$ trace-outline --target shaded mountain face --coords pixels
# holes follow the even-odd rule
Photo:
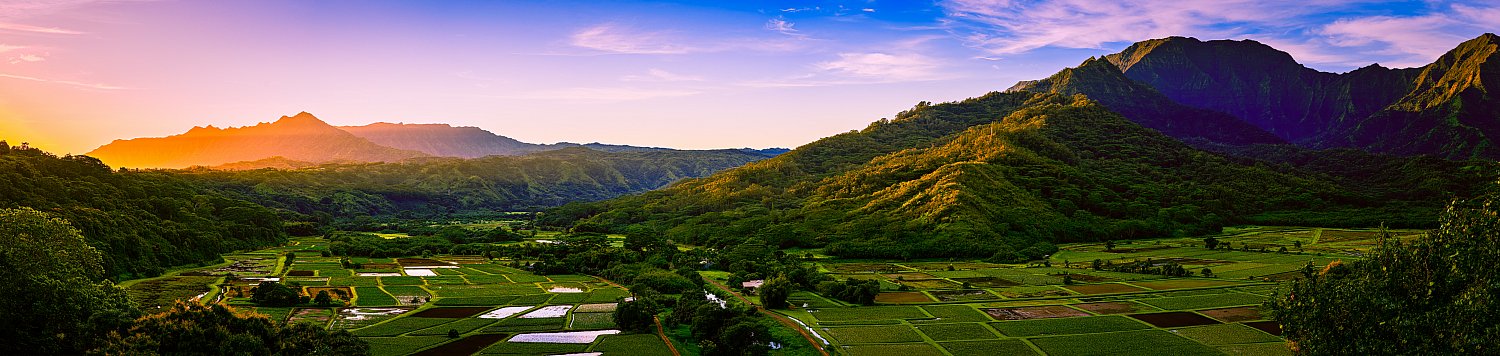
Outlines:
[[[1480,157],[1500,160],[1500,148],[1495,140],[1500,140],[1500,53],[1500,35],[1485,34],[1448,52],[1433,63],[1423,67],[1412,82],[1412,90],[1393,103],[1367,117],[1328,133],[1315,143],[1321,147],[1359,147],[1381,152],[1400,154],[1429,154],[1451,158]]]
[[[1139,42],[1119,53],[1104,57],[1128,77],[1183,105],[1231,115],[1292,143],[1311,148],[1353,147],[1375,152],[1407,155],[1428,154],[1451,158],[1500,158],[1489,138],[1500,133],[1500,111],[1495,110],[1495,97],[1489,90],[1497,80],[1495,52],[1496,35],[1486,34],[1462,44],[1432,64],[1419,68],[1393,69],[1372,65],[1344,74],[1319,72],[1296,63],[1289,54],[1254,41],[1201,41],[1192,38],[1176,37]],[[1123,110],[1127,117],[1138,119]]]
[[[1421,165],[1418,171],[1345,169],[1332,172],[1273,167],[1265,161],[1210,153],[1143,126],[1082,95],[1067,96],[1056,93],[1009,92],[938,105],[923,104],[862,130],[828,137],[779,156],[700,179],[687,180],[663,189],[599,203],[569,205],[547,212],[544,223],[584,230],[656,231],[675,241],[712,246],[729,246],[753,237],[781,247],[826,247],[825,252],[843,257],[986,257],[998,252],[1019,250],[1041,241],[1078,241],[1212,233],[1227,224],[1252,223],[1309,224],[1387,224],[1409,226],[1429,224],[1446,199],[1490,178],[1458,178],[1485,169],[1463,170],[1468,163],[1439,161]],[[1424,184],[1395,186],[1412,181],[1397,176],[1417,176]],[[1373,162],[1402,161],[1410,158],[1378,157]],[[1338,172],[1369,176],[1341,177]]]
[[[542,150],[541,146],[522,142],[475,127],[455,127],[444,124],[404,124],[377,123],[363,126],[345,126],[339,128],[354,135],[388,147],[422,152],[433,156],[471,158],[475,158],[493,155],[518,155]]]
[[[285,116],[274,122],[236,128],[196,127],[183,134],[166,137],[117,140],[86,154],[98,158],[111,166],[137,168],[183,168],[193,166],[209,166],[279,157],[287,160],[319,163],[343,161],[374,162],[394,162],[428,155],[417,151],[398,149],[379,145],[328,124],[303,111],[295,116]]]
[[[1181,105],[1150,87],[1125,77],[1115,65],[1108,61],[1091,58],[1077,67],[1065,69],[1045,79],[1018,83],[1006,91],[1027,91],[1068,95],[1083,94],[1135,122],[1181,140],[1200,140],[1237,145],[1286,143],[1282,139],[1235,117],[1224,113]]]

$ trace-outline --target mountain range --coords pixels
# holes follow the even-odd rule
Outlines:
[[[1320,72],[1298,64],[1289,54],[1252,40],[1225,40],[1203,41],[1183,36],[1137,42],[1119,53],[1092,59],[1042,80],[1022,82],[1008,90],[1085,94],[1138,123],[1180,139],[1200,139],[1226,144],[1271,143],[1266,134],[1305,148],[1355,148],[1371,152],[1404,155],[1422,154],[1455,159],[1477,158],[1500,159],[1500,148],[1492,141],[1500,137],[1500,100],[1492,90],[1500,87],[1500,36],[1487,33],[1459,45],[1432,63],[1419,68],[1393,69],[1374,64],[1343,74]]]
[[[442,157],[475,158],[498,155],[512,156],[577,147],[606,152],[637,152],[674,151],[668,148],[616,145],[597,143],[580,144],[574,143],[538,144],[526,143],[475,127],[456,127],[445,124],[407,124],[377,123],[361,126],[333,126],[305,112],[290,116],[284,116],[273,122],[238,128],[195,127],[183,134],[166,137],[117,140],[85,154],[117,167],[144,168],[184,168],[199,166],[230,170],[267,168],[294,169],[332,163],[398,162],[420,158]],[[773,148],[760,150],[743,149],[757,155],[775,155],[787,150]]]
[[[782,155],[640,195],[560,207],[546,213],[542,222],[579,231],[654,232],[680,242],[723,247],[754,239],[782,247],[823,247],[828,254],[844,257],[1007,257],[1039,243],[1190,235],[1217,232],[1224,226],[1246,223],[1309,226],[1435,226],[1437,213],[1450,198],[1468,196],[1494,181],[1499,167],[1489,141],[1500,118],[1489,90],[1496,84],[1495,35],[1487,34],[1462,44],[1427,67],[1395,70],[1372,66],[1340,75],[1303,68],[1285,53],[1252,41],[1203,41],[1180,37],[1139,42],[1120,53],[1092,59],[1044,79],[1020,83],[1006,91],[952,103],[922,104],[861,130],[824,138]]]

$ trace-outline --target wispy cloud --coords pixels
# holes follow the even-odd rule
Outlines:
[[[795,24],[780,17],[771,19],[766,22],[765,27],[767,29],[788,35],[800,35],[794,27]]]
[[[515,99],[544,100],[592,101],[599,102],[609,102],[630,101],[689,96],[700,94],[699,90],[655,89],[634,88],[626,87],[580,87],[578,88],[570,88],[538,91],[516,96],[507,97]]]
[[[43,61],[46,59],[39,55],[31,54],[22,54],[18,56],[11,57],[8,62],[11,64],[15,64],[33,62],[38,62]]]
[[[604,23],[579,30],[570,36],[569,44],[578,47],[608,54],[629,54],[672,55],[732,51],[741,50],[746,51],[779,52],[792,51],[805,48],[810,39],[803,36],[755,37],[738,37],[716,38],[701,35],[689,36],[672,31],[646,30],[610,23]]]
[[[606,23],[582,29],[571,36],[570,44],[579,47],[608,52],[627,54],[680,54],[692,52],[698,49],[693,47],[681,44],[670,34],[665,32],[655,32],[635,30],[614,24]]]
[[[5,78],[38,82],[59,84],[85,88],[105,90],[116,90],[129,89],[129,88],[105,84],[95,83],[86,83],[74,81],[60,80],[53,80],[49,79],[26,76],[0,73],[0,78]]]
[[[1322,28],[1318,33],[1324,36],[1323,42],[1333,46],[1347,48],[1364,48],[1374,53],[1394,56],[1391,64],[1398,66],[1414,66],[1429,63],[1467,38],[1443,30],[1459,23],[1444,14],[1412,17],[1370,17],[1337,21]]]
[[[84,34],[84,32],[70,30],[53,27],[45,27],[11,23],[0,23],[0,30],[14,31],[45,34],[75,35]]]
[[[856,77],[880,79],[896,81],[923,80],[936,76],[940,61],[934,58],[914,53],[893,54],[887,53],[839,53],[839,59],[820,63],[815,66],[820,69],[831,72]]]
[[[643,82],[679,82],[702,81],[705,79],[700,76],[686,75],[674,73],[661,69],[651,68],[646,74],[640,75],[629,75],[621,78],[622,81]]]

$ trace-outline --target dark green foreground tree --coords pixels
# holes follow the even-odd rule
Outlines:
[[[99,349],[93,350],[94,354],[231,355],[365,355],[369,353],[368,345],[345,330],[330,332],[317,325],[302,323],[286,325],[274,323],[264,315],[243,312],[220,305],[204,305],[191,302],[180,301],[166,312],[140,317],[125,333],[112,333]]]
[[[1440,218],[1441,226],[1427,236],[1407,243],[1386,237],[1370,258],[1345,264],[1334,263],[1320,272],[1304,271],[1308,276],[1293,283],[1285,295],[1269,301],[1267,305],[1296,350],[1305,354],[1358,354],[1471,355],[1500,353],[1500,309],[1495,308],[1500,296],[1500,232],[1500,195],[1493,193],[1483,198],[1453,203]]]
[[[0,209],[0,286],[4,286],[6,301],[0,304],[0,320],[8,326],[0,328],[0,344],[6,345],[6,351],[21,354],[70,354],[87,350],[94,340],[108,331],[129,323],[138,312],[122,290],[103,279],[103,269],[99,252],[85,242],[79,232],[66,221],[30,208]]]

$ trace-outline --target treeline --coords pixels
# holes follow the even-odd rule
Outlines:
[[[332,164],[297,170],[216,171],[204,169],[178,172],[183,177],[209,188],[277,209],[289,220],[324,224],[385,217],[405,219],[443,217],[476,212],[509,211],[535,211],[576,201],[595,201],[659,188],[684,178],[698,177],[770,157],[766,154],[743,150],[620,152],[601,152],[579,147],[517,156],[494,156],[475,159],[432,159],[403,163]]]
[[[617,232],[648,228],[678,242],[717,247],[732,246],[753,237],[776,247],[826,247],[829,254],[858,258],[987,257],[1025,250],[1038,242],[1066,242],[1195,235],[1218,232],[1225,225],[1260,223],[1340,227],[1383,223],[1401,227],[1432,227],[1437,213],[1450,197],[1471,195],[1478,185],[1496,174],[1494,162],[1458,162],[1337,152],[1344,164],[1362,167],[1337,167],[1332,160],[1309,161],[1317,153],[1293,152],[1282,162],[1203,151],[1136,124],[1081,96],[1021,93],[993,93],[984,97],[936,105],[924,103],[889,120],[882,120],[865,129],[829,137],[780,156],[706,178],[690,180],[664,189],[602,202],[570,204],[545,212],[538,223],[578,231]]]
[[[169,267],[221,261],[220,253],[271,246],[285,241],[281,219],[271,209],[197,185],[176,175],[156,172],[115,172],[98,160],[87,156],[55,156],[37,149],[12,147],[0,140],[0,208],[27,207],[47,212],[69,221],[103,257],[103,275],[118,280],[157,276]]]

